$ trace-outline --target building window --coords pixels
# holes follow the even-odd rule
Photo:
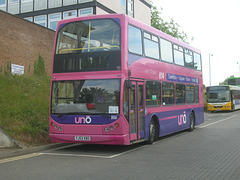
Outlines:
[[[6,0],[0,0],[0,6],[5,6],[6,4]]]
[[[8,12],[12,14],[18,14],[19,12],[19,0],[8,0],[8,4],[9,2],[8,7]]]
[[[128,0],[128,3],[127,10],[128,8],[127,12],[128,10],[128,15],[132,17],[133,17],[133,12],[134,6],[133,8],[134,3],[133,5],[133,0]]]
[[[49,8],[53,8],[62,6],[62,0],[49,0]]]
[[[79,9],[79,17],[82,16],[86,16],[94,14],[93,13],[93,8],[87,8],[83,9]]]
[[[58,21],[62,20],[61,19],[61,13],[55,13],[53,14],[49,14],[48,17],[48,28],[53,29],[51,30],[56,30]]]
[[[45,27],[47,27],[47,16],[46,15],[42,15],[40,16],[36,16],[34,17],[34,21],[35,23]]]
[[[79,4],[80,3],[90,2],[94,0],[78,0]]]
[[[63,12],[63,19],[67,19],[77,17],[77,10],[71,10],[73,11],[69,11]]]
[[[9,0],[9,3],[19,3],[19,0]]]
[[[34,5],[35,5],[34,10],[38,10],[47,9],[47,0],[35,0]]]
[[[0,0],[0,10],[6,11],[6,0]]]
[[[63,0],[63,6],[75,4],[77,4],[77,0]]]
[[[23,13],[33,11],[33,0],[21,0],[21,13]]]
[[[121,13],[126,14],[126,0],[121,0]]]
[[[23,19],[30,21],[31,22],[33,22],[33,17],[27,17]]]

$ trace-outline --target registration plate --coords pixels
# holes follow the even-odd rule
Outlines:
[[[91,137],[87,136],[75,136],[75,140],[78,141],[90,141],[91,139]]]

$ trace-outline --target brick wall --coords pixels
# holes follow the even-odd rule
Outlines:
[[[45,63],[45,68],[48,75],[51,75],[52,58],[55,32],[46,28],[40,26],[17,17],[6,13],[0,10],[0,71],[6,69],[7,64],[11,63],[24,66],[25,74],[33,74],[33,68],[34,62],[38,60],[39,53],[43,58]]]

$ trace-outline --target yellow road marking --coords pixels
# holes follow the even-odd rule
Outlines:
[[[20,156],[9,158],[4,159],[0,160],[0,164],[14,161],[25,159],[34,157],[42,155],[41,153],[33,153],[31,154]]]

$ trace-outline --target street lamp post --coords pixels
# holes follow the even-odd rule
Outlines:
[[[209,53],[209,75],[210,87],[211,85],[211,56],[213,56],[213,54]]]
[[[239,78],[240,76],[240,63],[238,61],[237,63],[239,66]]]

